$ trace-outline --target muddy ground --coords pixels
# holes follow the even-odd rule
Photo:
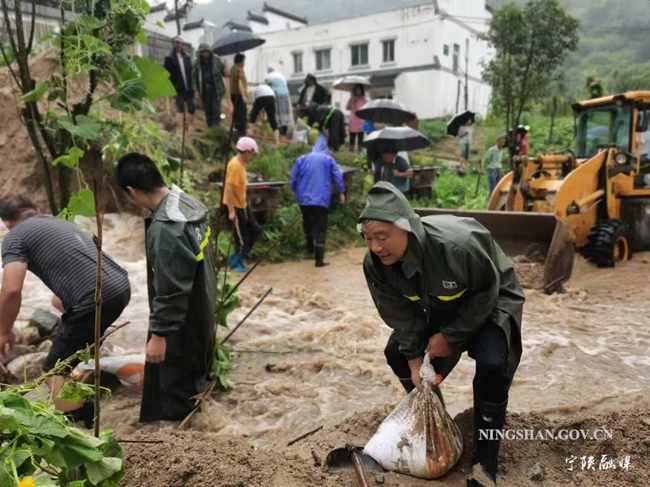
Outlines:
[[[145,439],[162,443],[124,445],[127,475],[122,485],[139,485],[177,487],[207,486],[222,487],[353,487],[357,485],[352,471],[330,472],[316,464],[325,460],[328,452],[350,441],[362,447],[393,407],[393,404],[354,415],[334,428],[324,429],[290,446],[280,442],[273,448],[256,450],[244,440],[204,433],[163,430],[153,434],[137,433],[129,439]],[[563,485],[586,486],[606,485],[612,487],[650,485],[650,409],[600,415],[576,415],[570,419],[551,421],[539,414],[509,414],[506,429],[524,430],[569,429],[594,430],[605,427],[613,434],[611,439],[596,441],[502,440],[499,486],[548,487]],[[394,473],[367,473],[368,484],[394,487],[445,486],[462,486],[470,465],[472,446],[472,410],[467,410],[455,417],[464,437],[464,455],[452,471],[436,482],[421,480]],[[615,468],[601,469],[603,454],[615,461]],[[629,455],[629,469],[624,469],[619,462],[624,462]],[[589,457],[593,457],[594,465],[588,469]],[[581,459],[584,455],[587,464],[583,470]],[[567,459],[574,458],[572,471]]]

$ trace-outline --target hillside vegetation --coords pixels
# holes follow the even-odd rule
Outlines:
[[[650,89],[650,51],[647,47],[647,37],[650,33],[650,3],[646,0],[560,0],[570,14],[580,21],[580,38],[578,51],[570,54],[564,66],[564,70],[569,90],[574,96],[581,97],[585,96],[585,83],[587,76],[596,76],[602,79],[607,93],[619,92],[631,89]],[[496,9],[504,4],[507,0],[489,0]],[[517,0],[522,5],[526,0]]]

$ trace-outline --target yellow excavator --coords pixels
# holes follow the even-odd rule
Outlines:
[[[650,91],[638,91],[587,100],[573,105],[576,124],[574,148],[563,152],[543,152],[531,157],[519,156],[514,158],[513,170],[504,176],[491,196],[487,211],[473,211],[423,208],[414,210],[421,216],[445,213],[473,217],[491,231],[497,241],[509,255],[524,254],[532,243],[546,252],[543,289],[548,294],[563,291],[563,286],[571,277],[576,251],[599,268],[614,267],[616,262],[630,259],[634,252],[650,250]]]

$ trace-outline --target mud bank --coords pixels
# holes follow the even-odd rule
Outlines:
[[[282,439],[272,448],[256,449],[245,440],[208,433],[164,430],[148,435],[140,431],[128,439],[163,441],[151,444],[124,444],[126,469],[126,476],[121,486],[141,485],[175,487],[209,486],[214,487],[353,487],[357,485],[351,470],[331,473],[316,465],[319,460],[323,461],[331,449],[341,447],[350,440],[361,447],[372,436],[393,405],[386,406],[355,414],[335,427],[325,429],[291,446],[285,446],[291,438]],[[555,421],[536,413],[509,414],[505,429],[543,431],[547,430],[576,429],[593,431],[605,429],[611,433],[611,440],[502,440],[499,486],[517,487],[570,485],[579,486],[607,485],[613,487],[650,485],[650,408],[597,415],[578,414]],[[473,447],[472,433],[472,410],[468,409],[454,417],[464,436],[464,455],[454,469],[435,484],[441,486],[461,486],[469,469]],[[387,472],[383,474],[367,473],[369,485],[384,485],[394,487],[430,487],[432,482]],[[603,454],[614,461],[614,468],[601,469]],[[623,461],[629,455],[629,467],[625,470],[618,461]],[[593,467],[587,468],[590,455],[594,462]],[[567,460],[574,458],[573,469]],[[587,464],[582,468],[583,455]]]

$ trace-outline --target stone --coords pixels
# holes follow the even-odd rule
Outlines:
[[[43,373],[42,369],[48,353],[38,352],[21,356],[9,363],[8,363],[6,367],[12,375],[16,378],[17,382],[22,383],[25,381],[25,371],[26,373],[26,380],[31,381],[41,376]]]
[[[38,309],[30,317],[28,326],[37,328],[41,337],[49,337],[54,333],[56,328],[60,323],[60,318],[55,314],[46,310]]]
[[[16,343],[26,345],[33,345],[40,341],[41,338],[40,333],[37,328],[33,327],[28,327],[23,329],[18,333],[16,333],[17,337]]]
[[[5,147],[7,143],[7,135],[5,134],[0,134],[0,147]]]
[[[537,463],[531,468],[530,473],[530,480],[538,482],[540,482],[544,480],[546,476],[545,470],[543,466],[538,463]]]
[[[10,362],[21,356],[36,352],[36,347],[20,344],[16,344],[7,354],[6,359],[6,363]]]
[[[52,341],[50,340],[46,340],[39,345],[37,350],[38,352],[49,353],[50,350],[52,346]]]
[[[6,384],[14,381],[15,380],[11,373],[4,365],[0,364],[0,383],[2,383]]]
[[[375,474],[375,482],[378,484],[384,484],[385,479],[383,474]]]

